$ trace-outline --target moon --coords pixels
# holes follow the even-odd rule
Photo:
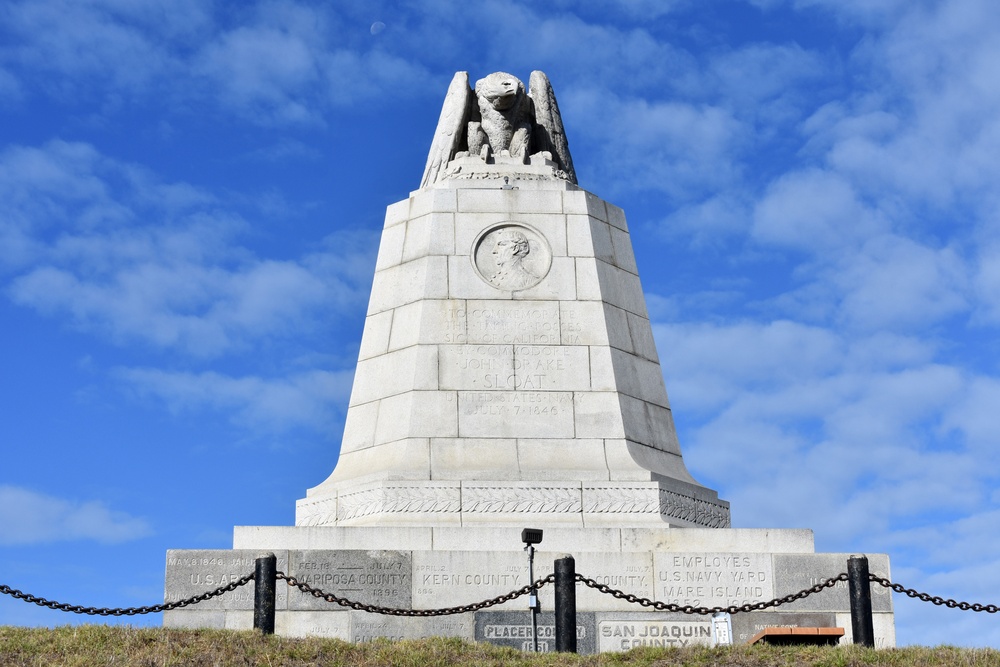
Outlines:
[[[386,27],[385,23],[380,21],[376,21],[371,25],[370,30],[371,34],[376,35],[383,31]]]

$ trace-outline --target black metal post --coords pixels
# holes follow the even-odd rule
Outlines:
[[[848,578],[850,598],[853,638],[855,644],[873,648],[875,645],[868,559],[864,556],[851,556],[848,561]]]
[[[555,648],[557,652],[577,652],[576,594],[575,565],[575,559],[570,554],[556,560],[554,564],[555,582]]]
[[[525,547],[528,553],[529,575],[529,585],[531,586],[529,596],[529,607],[531,614],[532,644],[534,652],[538,653],[538,642],[537,619],[539,608],[539,603],[537,595],[537,589],[534,584],[533,561],[535,550],[533,544],[529,544]]]
[[[277,560],[274,553],[266,553],[256,559],[255,564],[254,626],[254,628],[266,635],[274,634],[275,624],[276,590],[276,566]]]

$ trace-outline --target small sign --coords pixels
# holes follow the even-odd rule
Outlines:
[[[713,615],[712,626],[713,642],[714,646],[732,645],[732,636],[731,617],[729,613],[721,612]]]

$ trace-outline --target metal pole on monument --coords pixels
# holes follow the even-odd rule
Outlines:
[[[869,563],[866,556],[852,556],[848,559],[848,576],[853,638],[854,644],[870,647],[875,647],[870,581],[869,576]]]
[[[554,561],[555,583],[555,651],[577,653],[577,644],[575,560],[572,555],[566,555]]]
[[[538,649],[537,616],[539,609],[537,590],[534,584],[533,562],[534,554],[534,544],[542,542],[543,531],[539,529],[534,529],[524,528],[521,534],[521,541],[525,543],[524,549],[528,554],[529,582],[530,587],[529,598],[529,609],[531,613],[532,639],[533,651],[537,653]]]
[[[268,635],[274,634],[275,624],[277,558],[274,553],[266,553],[255,559],[254,625],[254,629],[260,630],[263,634]]]

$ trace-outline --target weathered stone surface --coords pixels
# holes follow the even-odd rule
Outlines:
[[[707,607],[739,605],[770,600],[775,597],[775,582],[771,554],[695,553],[668,553],[660,552],[655,554],[653,561],[656,581],[656,599],[661,602]]]
[[[848,554],[780,554],[775,556],[775,573],[780,583],[775,589],[776,596],[784,596],[812,586],[847,571]],[[848,582],[839,582],[833,587],[785,606],[789,610],[835,611],[849,608]],[[872,607],[874,612],[892,612],[891,592],[887,589],[877,585],[871,587]],[[869,555],[869,568],[871,573],[886,577],[890,577],[888,557],[882,554]]]
[[[428,618],[402,618],[351,611],[350,615],[351,619],[351,627],[350,642],[365,642],[380,638],[386,638],[398,640],[407,639],[417,639],[431,637],[457,637],[468,640],[474,640],[474,619],[472,613]]]
[[[461,437],[481,438],[486,437],[513,438],[571,438],[575,436],[573,402],[573,392],[562,392],[521,390],[517,391],[458,391],[459,433]]]
[[[533,651],[531,611],[481,611],[475,613],[475,642],[485,642],[527,652]],[[577,614],[577,653],[584,655],[597,653],[596,638],[596,618],[594,613],[584,612]],[[537,643],[539,652],[555,652],[555,618],[552,612],[541,611],[537,616]]]
[[[893,613],[873,613],[873,628],[875,636],[875,648],[892,648],[896,646],[896,637]],[[854,644],[851,617],[850,613],[836,613],[835,627],[845,628],[845,635],[842,639],[841,644]]]
[[[711,618],[702,616],[690,616],[677,613],[619,613],[610,612],[596,614],[598,645],[599,652],[625,651],[644,646],[661,647],[679,647],[699,645],[712,645]]]
[[[516,552],[493,552],[431,551],[433,552],[413,552],[413,606],[422,610],[465,605],[503,595],[528,584],[528,569],[526,560],[523,555]],[[492,607],[496,610],[524,608],[525,600],[515,600]]]
[[[409,552],[382,551],[312,550],[304,551],[296,550],[289,552],[288,573],[299,581],[332,594],[367,604],[389,607],[409,608],[411,603],[411,565]],[[332,609],[331,603],[291,588],[288,594],[288,609],[295,611],[305,610],[328,611]]]
[[[166,601],[176,601],[210,592],[237,580],[254,571],[256,558],[262,556],[262,551],[254,550],[168,550],[164,597]],[[251,582],[235,590],[199,603],[197,612],[206,612],[210,610],[253,610],[254,586]],[[287,605],[287,591],[279,588],[275,608],[284,609]],[[287,569],[288,557],[286,551],[275,551],[278,561],[278,569]],[[212,627],[219,627],[216,623],[223,622],[215,620]]]
[[[281,636],[296,637],[319,637],[339,639],[347,641],[352,640],[350,611],[335,611],[331,609],[321,611],[286,611],[276,613],[275,622],[275,633]]]
[[[231,552],[218,550],[169,552],[167,598],[202,592],[201,584],[237,577],[252,569],[253,557],[276,544],[293,545],[288,552],[279,551],[279,568],[321,590],[364,603],[403,608],[430,609],[463,605],[505,594],[528,584],[528,562],[520,543],[520,527],[461,527],[447,528],[351,527],[331,528],[241,528],[233,542],[249,548]],[[813,554],[810,531],[763,530],[548,528],[535,555],[534,578],[550,575],[555,560],[567,552],[574,554],[578,573],[603,585],[648,599],[697,606],[724,606],[769,600],[812,584],[795,580],[832,566],[846,567],[847,554]],[[519,617],[467,615],[445,619],[446,623],[349,612],[279,584],[278,631],[286,634],[331,636],[363,641],[379,636],[402,638],[439,635],[511,640],[524,638]],[[709,617],[643,611],[642,607],[578,584],[577,601],[581,628],[598,651],[623,650],[637,645],[676,646],[712,642]],[[836,589],[816,608],[796,609],[784,604],[779,611],[734,616],[733,630],[737,641],[744,641],[764,625],[850,627],[849,604],[845,591]],[[245,600],[231,600],[228,607],[185,608],[165,614],[164,623],[170,627],[249,627],[253,589],[250,584]],[[876,602],[876,630],[880,645],[894,645],[891,601]],[[491,613],[526,614],[526,599],[519,598],[490,609]],[[554,587],[546,584],[538,593],[545,612],[554,608]],[[887,558],[872,554],[873,571],[880,572]],[[803,553],[775,553],[775,549],[799,550]]]

